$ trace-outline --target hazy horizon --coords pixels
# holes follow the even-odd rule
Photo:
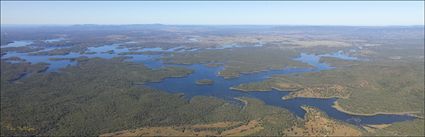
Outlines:
[[[425,25],[424,24],[402,25],[306,25],[286,24],[167,24],[157,23],[153,23],[151,24],[0,24],[2,26],[29,26],[27,27],[36,26],[118,26],[147,25],[153,25],[174,26],[279,26],[298,27],[348,27],[425,27]]]
[[[313,2],[275,1],[261,2],[257,1],[251,2],[240,2],[234,1],[230,2],[216,1],[197,2],[195,1],[161,1],[157,2],[149,1],[138,2],[132,1],[119,2],[113,1],[107,1],[103,2],[97,1],[62,1],[58,2],[48,1],[41,2],[1,1],[1,25],[82,25],[86,24],[107,25],[161,24],[168,25],[270,25],[303,26],[413,26],[424,25],[424,1],[410,1],[406,2],[394,1],[381,1],[377,2],[361,1],[335,2],[322,2],[324,1]]]

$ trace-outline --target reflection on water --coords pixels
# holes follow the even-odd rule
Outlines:
[[[43,41],[49,43],[62,41],[66,39],[64,38],[54,38],[56,39],[51,39],[45,40]]]

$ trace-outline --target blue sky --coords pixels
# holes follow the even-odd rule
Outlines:
[[[103,1],[94,1],[90,2],[82,1],[65,1],[53,2],[29,1],[21,2],[1,1],[1,24],[150,24],[154,23],[169,24],[185,24],[226,25],[230,24],[235,25],[302,25],[352,25],[371,26],[394,25],[424,25],[424,1],[396,2],[391,2],[377,1],[373,2],[363,1],[358,2],[354,1],[346,1],[310,2],[306,1],[296,2],[287,1],[273,2],[251,2],[235,1],[231,2],[217,1],[206,1],[202,2],[190,1],[172,1],[146,2],[129,1],[125,2]]]

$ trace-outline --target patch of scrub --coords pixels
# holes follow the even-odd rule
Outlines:
[[[196,84],[201,85],[210,85],[214,84],[214,81],[209,79],[199,79],[201,80],[197,80],[196,83]]]

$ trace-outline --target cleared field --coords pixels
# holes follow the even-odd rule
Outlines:
[[[286,129],[284,132],[286,136],[360,136],[363,134],[361,130],[356,127],[352,125],[346,124],[329,118],[322,112],[316,108],[305,106],[303,108],[306,112],[306,114],[304,118],[304,124],[295,126],[289,129]]]
[[[255,120],[253,120],[245,124],[241,124],[241,122],[222,122],[207,124],[187,126],[165,127],[153,127],[141,128],[132,130],[128,130],[105,134],[99,136],[245,136],[253,134],[263,129],[260,123]],[[223,130],[224,131],[220,131],[220,129]]]

